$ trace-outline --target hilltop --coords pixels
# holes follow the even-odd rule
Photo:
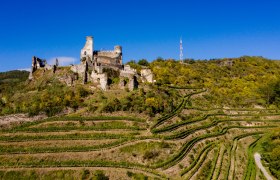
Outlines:
[[[263,175],[254,163],[253,153],[257,151],[261,153],[269,167],[270,171],[275,177],[279,178],[279,146],[277,142],[279,138],[280,96],[280,62],[258,57],[251,57],[246,56],[238,58],[217,59],[208,61],[202,60],[186,60],[182,63],[171,59],[166,60],[159,58],[149,63],[144,60],[137,62],[133,61],[127,62],[139,74],[144,66],[152,71],[155,83],[140,82],[138,88],[131,91],[127,89],[120,89],[118,76],[112,77],[108,89],[103,90],[90,83],[85,83],[79,79],[76,84],[69,85],[64,80],[67,74],[71,72],[69,67],[57,67],[55,73],[41,69],[34,72],[32,81],[28,80],[26,72],[16,72],[25,76],[8,76],[14,72],[6,73],[0,81],[1,85],[0,103],[1,115],[20,113],[28,114],[35,117],[42,116],[40,120],[30,120],[26,123],[19,123],[8,126],[3,126],[1,130],[1,165],[0,178],[12,179],[18,176],[24,176],[35,179],[40,176],[46,178],[62,178],[73,177],[86,179],[99,177],[117,179],[145,178],[158,179],[172,178],[177,179],[233,179],[264,179]],[[15,169],[19,167],[23,169],[19,171]]]
[[[6,87],[13,86],[13,88],[1,91],[1,114],[17,113],[20,112],[34,114],[44,111],[51,115],[61,112],[64,108],[72,108],[74,111],[83,109],[83,112],[102,112],[125,111],[140,113],[144,113],[151,116],[161,113],[169,113],[175,108],[178,103],[179,94],[174,89],[166,88],[167,86],[182,87],[197,87],[206,89],[207,93],[198,97],[194,100],[199,106],[207,108],[223,108],[227,107],[236,108],[277,108],[280,104],[279,100],[280,82],[280,63],[260,57],[240,57],[242,58],[213,60],[207,61],[199,61],[189,60],[182,64],[174,60],[168,60],[158,59],[150,63],[144,64],[151,69],[154,75],[155,84],[144,83],[140,83],[137,90],[130,92],[126,89],[120,89],[118,85],[120,80],[119,76],[114,76],[114,72],[111,73],[110,88],[106,92],[99,89],[93,84],[83,84],[81,78],[76,85],[70,86],[65,82],[71,74],[70,67],[58,67],[55,74],[51,71],[39,70],[34,73],[34,81],[27,81],[26,72],[22,72],[21,79],[17,79],[16,83],[8,76],[0,81],[8,81],[0,87]],[[140,73],[141,66],[132,60],[128,64]],[[15,83],[10,86],[9,83]],[[15,72],[5,73],[12,74]]]

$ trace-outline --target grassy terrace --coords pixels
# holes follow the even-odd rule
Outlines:
[[[111,178],[115,174],[119,174],[119,178],[133,178],[137,177],[155,179],[238,179],[240,173],[244,179],[255,179],[262,176],[257,174],[256,166],[253,158],[254,148],[263,135],[278,127],[279,129],[280,115],[275,109],[205,109],[192,106],[192,101],[196,95],[207,92],[206,90],[192,87],[172,87],[174,89],[183,90],[187,93],[182,96],[179,105],[169,114],[165,114],[151,122],[144,119],[133,117],[114,117],[110,116],[90,117],[80,117],[74,116],[54,117],[26,123],[7,129],[0,129],[0,179],[13,179],[17,177],[27,177],[35,179],[41,175],[47,179],[53,174],[54,178],[61,178],[73,177],[77,179],[84,177],[91,177],[100,172]],[[247,152],[242,157],[239,152]],[[194,114],[187,113],[193,110]]]

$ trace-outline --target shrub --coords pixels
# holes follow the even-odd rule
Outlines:
[[[160,143],[160,148],[170,148],[170,145],[167,143],[163,141]]]
[[[109,177],[106,176],[103,171],[99,170],[96,170],[92,178],[94,180],[109,180]]]
[[[127,176],[129,177],[133,177],[134,174],[132,172],[128,171],[127,172]]]
[[[86,97],[90,94],[89,91],[82,87],[79,87],[78,89],[78,93],[80,97]]]
[[[158,156],[159,154],[159,152],[157,151],[146,151],[144,154],[143,159],[145,159],[149,160],[154,158]]]
[[[59,113],[63,110],[63,107],[61,106],[49,106],[51,107],[46,107],[44,110],[44,111],[47,115],[49,117],[53,116]]]
[[[143,174],[134,173],[129,171],[127,171],[127,176],[133,179],[138,180],[148,180],[148,177]]]
[[[83,170],[82,175],[82,179],[81,177],[82,180],[87,179],[88,179],[90,175],[90,171],[88,169],[84,169],[86,170]]]
[[[106,103],[102,110],[102,111],[106,112],[110,112],[119,111],[121,110],[121,105],[120,101],[116,98],[114,99],[113,100],[108,102],[109,103]]]
[[[92,105],[91,104],[88,108],[89,111],[91,112],[95,112],[98,108],[98,106]]]

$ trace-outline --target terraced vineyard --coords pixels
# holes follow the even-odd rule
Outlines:
[[[254,147],[264,134],[275,128],[279,127],[280,115],[276,110],[262,109],[202,109],[194,105],[191,100],[207,92],[202,89],[171,87],[180,90],[182,97],[181,102],[173,112],[162,116],[152,122],[140,118],[134,117],[56,117],[25,123],[16,127],[1,130],[0,143],[0,179],[17,179],[21,178],[32,179],[48,179],[52,178],[59,179],[88,179],[92,177],[99,177],[114,179],[129,179],[134,178],[143,179],[147,177],[151,179],[259,179],[265,179],[261,172],[257,169],[253,157]]]

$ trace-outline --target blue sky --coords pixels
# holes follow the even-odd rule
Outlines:
[[[31,59],[33,55],[52,61],[53,58],[58,57],[66,62],[79,61],[79,53],[85,42],[85,36],[90,35],[94,36],[95,49],[113,49],[113,45],[123,45],[124,62],[133,59],[137,60],[143,58],[152,60],[158,57],[179,59],[179,40],[182,35],[184,48],[184,58],[206,59],[230,57],[238,57],[244,55],[251,55],[262,56],[273,59],[280,59],[280,0],[274,0],[181,0],[125,0],[114,1],[106,0],[72,0],[66,1],[60,0],[28,0],[22,1],[14,0],[12,1],[1,1],[0,6],[0,71],[29,68],[31,64]]]

